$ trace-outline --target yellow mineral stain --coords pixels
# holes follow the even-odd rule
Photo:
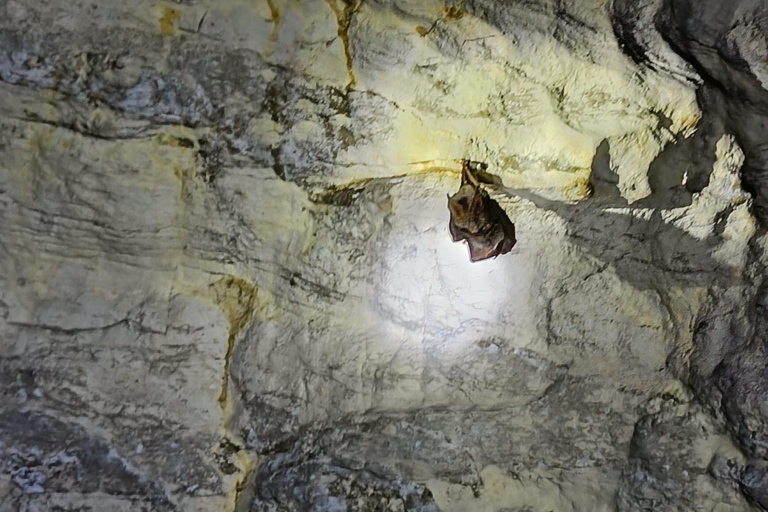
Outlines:
[[[257,290],[255,286],[244,279],[229,275],[217,281],[210,286],[214,302],[223,312],[229,323],[229,330],[225,360],[224,374],[219,402],[224,409],[227,404],[229,379],[230,361],[234,348],[236,336],[249,325],[253,317]]]
[[[464,12],[462,8],[453,6],[444,6],[443,12],[446,19],[456,20],[460,19],[464,16]]]
[[[254,456],[246,454],[245,450],[239,450],[235,455],[238,463],[238,467],[242,475],[235,485],[233,497],[233,503],[225,510],[232,510],[235,512],[246,512],[249,508],[250,504],[248,498],[243,493],[246,489],[250,475],[253,473],[257,462]]]
[[[270,33],[266,54],[269,55],[273,46],[276,42],[278,37],[281,20],[281,15],[274,2],[274,0],[265,0],[268,6],[270,11],[272,22],[272,29]]]
[[[354,5],[344,3],[343,9],[337,5],[337,0],[325,0],[333,12],[336,18],[338,27],[337,33],[342,42],[345,56],[346,67],[349,75],[349,81],[346,87],[348,90],[353,89],[356,85],[356,78],[353,71],[353,64],[350,40],[348,33],[353,15],[358,11],[363,1],[359,1]]]
[[[54,126],[40,126],[31,128],[28,142],[31,153],[39,155],[42,160],[47,159],[51,150],[55,148],[56,145],[63,146],[62,141],[58,141],[57,134],[58,129]]]
[[[195,150],[198,146],[196,134],[190,128],[172,127],[157,134],[151,142],[148,154],[151,161],[152,167],[162,171],[152,175],[160,182],[167,184],[169,180],[175,180],[179,183],[178,196],[178,221],[183,225],[185,218],[186,208],[191,199],[195,184],[194,177],[198,165]]]
[[[194,149],[196,139],[159,132],[149,144],[149,148],[139,150],[146,151],[146,157],[152,169],[156,170],[148,178],[145,186],[168,186],[175,183],[178,187],[176,221],[179,227],[183,227],[187,221],[187,208],[194,199],[195,173],[197,166]]]
[[[429,28],[420,25],[416,26],[416,32],[422,37],[424,37],[433,31],[439,22],[443,20],[456,20],[460,19],[464,16],[464,12],[461,8],[452,6],[444,6],[442,17],[435,20]]]
[[[417,25],[415,29],[418,34],[423,37],[427,35],[429,33],[429,29],[421,25]]]
[[[683,133],[687,137],[693,134],[701,118],[701,113],[698,111],[694,111],[686,114],[676,121],[672,128],[675,132]]]
[[[429,172],[443,172],[443,171],[455,173],[460,173],[462,170],[463,160],[459,159],[434,159],[430,160],[413,161],[408,164],[413,170],[420,173]]]
[[[593,187],[588,177],[581,176],[574,179],[570,187],[566,188],[563,192],[564,196],[567,200],[581,200],[586,199],[592,196],[594,192]]]
[[[157,140],[158,144],[166,146],[181,148],[195,148],[195,143],[193,139],[181,136],[177,136],[172,134],[166,133],[161,133],[157,135]]]
[[[181,11],[177,9],[169,7],[163,7],[162,14],[158,20],[160,33],[164,35],[169,36],[175,36],[177,32],[176,31],[175,23],[181,15]]]
[[[185,167],[177,165],[173,165],[172,168],[174,176],[181,182],[182,188],[182,194],[186,190],[187,182],[190,176],[189,172]]]
[[[236,446],[240,444],[230,431],[228,426],[236,410],[232,398],[228,392],[231,360],[238,334],[248,327],[257,313],[266,313],[267,318],[272,317],[270,312],[275,310],[271,295],[261,295],[256,286],[247,280],[233,275],[227,275],[205,286],[189,283],[182,283],[178,289],[191,295],[208,299],[221,310],[229,325],[221,389],[218,401],[221,407],[224,438]],[[235,458],[234,463],[238,470],[238,474],[227,491],[227,510],[238,512],[246,510],[247,496],[243,494],[246,490],[247,482],[255,467],[256,460],[252,455],[238,447],[232,454]],[[257,294],[259,307],[257,312]]]

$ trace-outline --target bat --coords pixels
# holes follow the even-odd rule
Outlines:
[[[497,257],[499,255],[508,253],[516,244],[515,231],[514,225],[499,204],[489,196],[485,190],[481,188],[478,178],[469,161],[465,160],[463,164],[461,185],[457,193],[452,196],[448,194],[448,207],[450,214],[449,228],[453,242],[466,241],[469,247],[470,261],[475,262]],[[480,174],[485,174],[484,169],[479,169]]]

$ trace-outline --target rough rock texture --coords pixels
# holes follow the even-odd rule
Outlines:
[[[743,511],[768,509],[768,284],[765,280],[768,210],[768,11],[760,0],[548,0],[439,2],[428,0],[186,0],[175,2],[0,0],[0,511],[373,511],[464,512]],[[510,254],[475,264],[449,234],[446,194],[457,189],[462,158],[483,162],[500,183],[491,192],[517,226],[517,244]]]

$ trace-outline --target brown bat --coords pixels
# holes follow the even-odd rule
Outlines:
[[[454,243],[465,239],[469,246],[471,262],[476,262],[508,253],[514,246],[516,242],[514,225],[499,204],[488,195],[486,191],[482,189],[469,161],[465,160],[463,164],[461,185],[457,193],[452,196],[448,195],[448,206],[450,213],[450,221],[449,228]]]

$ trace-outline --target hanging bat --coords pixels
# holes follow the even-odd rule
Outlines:
[[[466,240],[469,247],[471,261],[476,262],[508,253],[516,244],[515,227],[499,204],[488,195],[486,191],[481,188],[477,177],[468,160],[463,162],[461,185],[457,193],[452,196],[448,195],[448,206],[450,213],[450,220],[449,229],[454,242]]]

